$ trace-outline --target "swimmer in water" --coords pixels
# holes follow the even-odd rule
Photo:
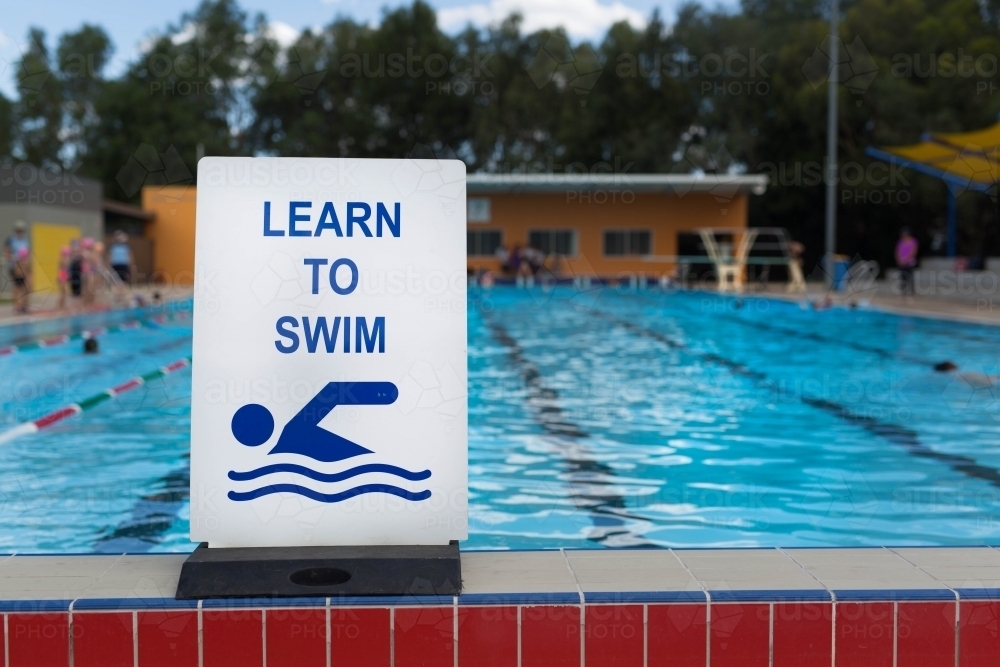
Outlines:
[[[821,299],[817,299],[811,303],[814,310],[819,311],[831,309],[833,306],[833,299],[828,295]]]
[[[995,386],[1000,379],[1000,376],[994,376],[978,373],[958,373],[958,376],[974,388],[985,388]],[[958,371],[959,366],[950,360],[946,360],[938,363],[933,366],[934,372],[945,373],[949,373]]]

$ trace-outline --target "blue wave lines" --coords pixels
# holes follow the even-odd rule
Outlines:
[[[370,484],[358,486],[339,493],[324,494],[296,484],[274,484],[245,492],[229,491],[228,496],[231,501],[247,501],[264,496],[276,493],[294,493],[323,503],[337,503],[359,495],[371,493],[384,493],[397,496],[410,501],[420,501],[428,499],[431,495],[430,491],[411,492],[398,487],[386,484]]]
[[[272,464],[245,472],[229,471],[228,476],[232,481],[248,481],[270,474],[284,472],[298,474],[322,482],[339,482],[359,475],[371,473],[384,473],[394,475],[410,481],[418,481],[427,479],[432,475],[430,470],[415,472],[395,466],[384,464],[370,464],[358,466],[338,473],[322,473],[300,465],[292,464]]]

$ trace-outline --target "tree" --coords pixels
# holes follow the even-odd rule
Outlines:
[[[102,179],[108,196],[133,200],[147,177],[122,179],[121,170],[137,161],[160,182],[191,181],[199,155],[260,155],[372,157],[459,157],[473,171],[751,172],[768,174],[773,182],[765,196],[751,198],[751,224],[785,227],[807,247],[806,264],[814,264],[822,254],[827,83],[827,0],[744,0],[738,10],[709,9],[694,3],[683,5],[669,28],[656,12],[642,30],[616,23],[599,41],[573,41],[559,28],[524,34],[519,15],[482,29],[469,26],[453,36],[440,31],[433,9],[422,0],[385,12],[375,27],[336,17],[325,28],[303,31],[288,49],[279,44],[262,15],[249,17],[234,0],[205,0],[155,39],[119,78],[102,75],[112,46],[100,27],[87,26],[61,37],[54,57],[46,49],[44,32],[33,30],[15,74],[20,97],[11,104],[0,98],[0,149],[35,162],[79,165],[82,173]],[[927,248],[944,227],[945,191],[940,181],[896,169],[886,175],[864,153],[866,146],[917,142],[924,131],[970,130],[994,123],[1000,108],[996,80],[1000,38],[995,0],[845,0],[840,37],[847,62],[839,94],[839,250],[889,264],[897,228],[909,224]],[[961,196],[959,252],[970,254],[1000,253],[992,202],[984,196]]]

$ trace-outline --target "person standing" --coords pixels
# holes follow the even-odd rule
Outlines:
[[[71,250],[69,246],[63,246],[60,251],[60,257],[57,272],[57,283],[59,294],[58,309],[63,311],[66,307],[67,297],[70,290],[69,282],[70,278]]]
[[[15,313],[26,313],[28,308],[28,284],[30,268],[30,247],[26,232],[27,226],[23,221],[19,220],[14,223],[13,232],[4,242],[3,255],[8,266],[14,289]]]
[[[895,259],[900,272],[901,294],[914,295],[914,270],[916,266],[919,244],[916,238],[912,236],[908,227],[902,227],[895,251]]]
[[[113,241],[108,250],[109,262],[111,268],[117,276],[120,282],[115,285],[115,300],[120,301],[122,296],[121,292],[129,289],[131,282],[133,259],[131,250],[128,241],[128,236],[123,230],[117,230],[114,235]]]
[[[90,309],[93,305],[95,301],[95,274],[94,239],[91,237],[84,237],[81,241],[80,245],[81,249],[81,275],[82,279],[81,292],[83,307],[85,309]]]
[[[11,275],[14,285],[14,310],[15,314],[26,315],[29,309],[29,296],[31,288],[31,267],[29,250],[25,247],[20,247],[14,257],[11,269]]]
[[[70,289],[71,303],[74,310],[83,297],[84,278],[83,265],[83,256],[79,240],[74,238],[70,244],[70,251],[68,283]]]
[[[128,243],[128,236],[124,231],[118,230],[114,236],[114,240],[109,249],[109,264],[124,284],[130,284],[132,261],[132,255],[130,247]]]

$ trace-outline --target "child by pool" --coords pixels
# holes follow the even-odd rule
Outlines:
[[[69,246],[63,246],[60,251],[60,256],[57,273],[57,285],[59,293],[59,297],[58,306],[59,310],[64,310],[66,306],[67,293],[70,289],[69,281],[70,277],[71,251]]]
[[[27,314],[29,309],[29,300],[31,271],[29,250],[25,247],[18,249],[14,256],[11,271],[11,275],[14,286],[14,308],[15,314]]]

